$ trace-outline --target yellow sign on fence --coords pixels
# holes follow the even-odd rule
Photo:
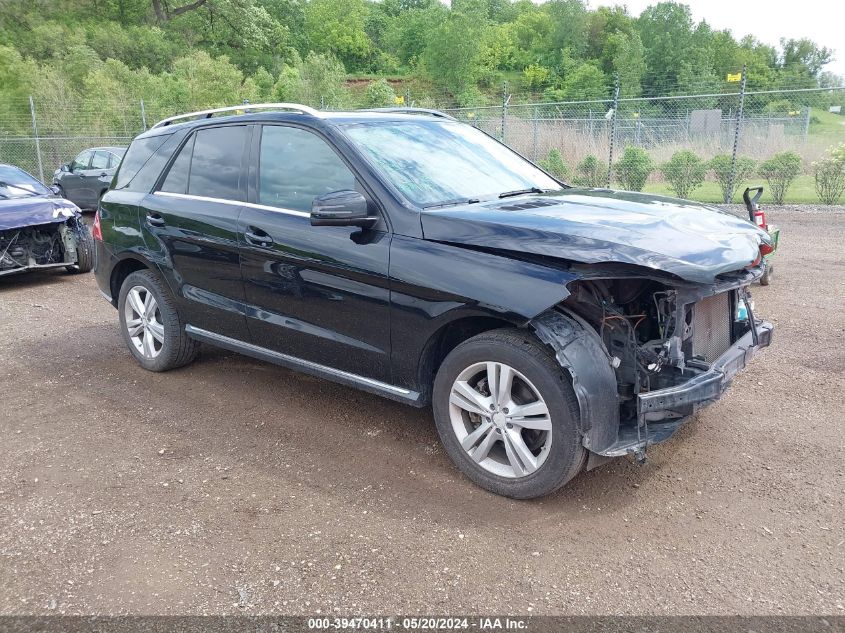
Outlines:
[[[726,79],[727,82],[740,82],[742,78],[742,74],[740,73],[732,74],[728,73]]]

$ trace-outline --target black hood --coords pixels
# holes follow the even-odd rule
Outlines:
[[[768,234],[746,220],[712,207],[678,199],[626,192],[572,188],[541,196],[523,197],[422,212],[422,226],[425,239],[444,242],[543,255],[584,263],[627,263],[667,272],[691,282],[712,283],[719,274],[743,269],[759,257],[760,244],[769,241]]]

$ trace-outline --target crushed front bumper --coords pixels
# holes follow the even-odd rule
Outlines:
[[[638,395],[639,426],[621,428],[616,443],[598,454],[610,457],[641,453],[646,446],[664,441],[670,437],[692,413],[718,399],[727,389],[735,375],[743,369],[758,350],[771,344],[773,325],[765,321],[756,323],[757,340],[755,345],[754,334],[751,330],[738,340],[706,370],[693,376],[686,382],[666,388],[643,393]],[[683,412],[683,416],[668,420],[648,421],[667,411]]]

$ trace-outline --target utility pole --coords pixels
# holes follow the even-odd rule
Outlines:
[[[608,169],[606,181],[606,187],[610,189],[611,181],[611,175],[613,167],[613,161],[616,121],[619,101],[620,87],[618,73],[615,77],[615,83],[613,101],[610,113],[610,135],[609,142],[608,165]]]
[[[503,84],[502,93],[502,101],[501,124],[501,139],[504,144],[506,141],[506,120],[508,107],[510,96],[508,93],[508,84],[505,80]]]
[[[29,101],[31,113],[32,126],[36,149],[37,159],[37,163],[39,171],[39,177],[42,183],[44,183],[44,173],[41,153],[40,142],[37,126],[35,109],[33,97],[30,94]]]
[[[726,204],[730,204],[735,185],[737,155],[740,138],[744,107],[744,101],[746,89],[747,72],[747,66],[743,63],[740,91],[739,105],[736,120],[734,141],[732,154],[731,167],[729,178],[729,185],[725,193],[724,200]]]
[[[145,109],[145,105],[143,99],[141,99],[140,102],[140,111],[143,129],[143,131],[147,131],[147,125]]]

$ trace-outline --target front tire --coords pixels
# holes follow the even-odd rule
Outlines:
[[[585,463],[586,455],[579,429],[579,408],[569,377],[540,342],[527,332],[503,329],[480,334],[457,346],[446,358],[438,370],[433,389],[433,409],[438,432],[447,453],[459,469],[478,485],[495,493],[518,499],[527,499],[546,495],[560,488],[579,472]]]
[[[147,370],[159,372],[181,367],[191,362],[197,355],[198,343],[186,335],[184,323],[175,305],[172,295],[158,277],[151,270],[141,270],[129,274],[120,288],[118,307],[121,333],[127,346],[139,364]]]
[[[67,266],[66,269],[71,273],[86,273],[91,271],[94,267],[95,247],[93,238],[88,227],[80,222],[80,227],[77,236],[76,250],[77,254],[77,261],[75,265]]]

